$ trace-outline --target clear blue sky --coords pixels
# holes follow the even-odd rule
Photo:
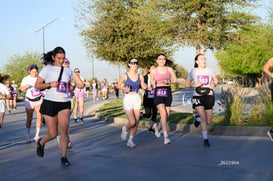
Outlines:
[[[0,57],[0,71],[11,56],[17,54],[22,55],[26,52],[32,52],[36,51],[42,53],[43,49],[43,32],[32,33],[28,30],[37,30],[56,18],[64,18],[64,20],[58,20],[51,24],[45,28],[45,50],[46,52],[51,50],[57,46],[62,46],[66,51],[66,56],[71,62],[71,68],[79,67],[84,78],[89,79],[92,77],[92,64],[90,59],[86,55],[86,51],[82,44],[81,38],[79,35],[79,30],[74,26],[76,13],[73,7],[76,7],[80,0],[10,0],[1,2],[0,10],[1,14],[0,19],[1,24],[0,33],[1,34],[0,45],[1,50]],[[94,60],[95,76],[101,80],[106,77],[111,83],[116,77],[118,80],[119,72],[118,67],[109,64],[105,61]],[[195,54],[195,50],[191,48],[184,48],[177,51],[174,56],[175,62],[181,65],[189,71],[193,66],[193,59]],[[209,52],[206,54],[208,67],[213,68],[217,74],[217,60],[214,59],[213,52]],[[263,7],[270,4],[273,0],[265,0],[261,2],[265,4],[265,6],[254,11],[263,18],[267,15]],[[119,73],[123,73],[125,69],[121,68]]]

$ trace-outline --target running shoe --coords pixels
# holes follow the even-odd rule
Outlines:
[[[165,137],[164,140],[164,144],[170,144],[171,142],[169,138],[167,137]]]
[[[204,139],[204,147],[210,147],[210,143],[209,143],[208,139]]]
[[[72,142],[70,140],[68,143],[68,149],[71,149],[73,146]]]
[[[62,157],[61,160],[61,164],[64,166],[70,166],[70,163],[66,157]]]
[[[124,126],[122,127],[121,138],[122,140],[126,140],[128,132],[126,129],[126,126]]]
[[[159,138],[161,136],[161,132],[160,132],[158,124],[155,123],[153,126],[153,128],[155,132],[155,136]]]
[[[80,118],[81,122],[81,124],[84,124],[83,118]]]
[[[199,115],[195,115],[194,118],[194,126],[197,128],[200,124],[201,120]]]
[[[37,142],[40,137],[39,136],[35,136],[34,139],[36,143],[37,143]]]
[[[272,130],[268,130],[270,131],[267,131],[267,135],[268,135],[271,141],[273,141],[273,131]]]
[[[41,145],[40,142],[42,138],[39,138],[37,142],[37,148],[36,152],[39,157],[43,157],[44,155],[44,145]]]
[[[136,146],[132,140],[130,138],[127,143],[127,146],[131,148],[137,147]]]
[[[155,131],[152,127],[149,127],[148,130],[149,133],[153,133],[154,135]]]
[[[61,147],[60,140],[60,136],[60,135],[56,137],[58,138],[56,138],[60,149]],[[68,143],[68,149],[71,149],[73,146],[72,142],[70,140]]]

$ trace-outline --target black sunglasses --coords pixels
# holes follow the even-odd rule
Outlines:
[[[138,62],[130,62],[130,64],[134,65],[138,65]]]

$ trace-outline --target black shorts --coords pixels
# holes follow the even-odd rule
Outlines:
[[[154,103],[156,106],[160,104],[165,104],[166,107],[171,107],[172,101],[172,97],[171,88],[169,87],[156,87],[154,94],[155,94],[154,97]]]
[[[203,96],[193,96],[192,101],[192,108],[195,109],[195,107],[200,106],[204,106],[206,111],[207,110],[208,110],[213,108],[215,100],[214,95],[207,95]]]
[[[70,101],[68,102],[56,102],[47,100],[43,100],[43,101],[40,108],[40,113],[43,115],[53,116],[52,117],[57,115],[58,113],[59,112],[63,110],[68,109],[70,110],[71,106],[71,102]]]

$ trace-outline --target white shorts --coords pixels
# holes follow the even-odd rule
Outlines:
[[[40,105],[42,104],[43,98],[41,97],[42,98],[38,101],[30,101],[29,99],[25,98],[24,103],[26,109],[34,109],[35,106]]]
[[[6,101],[4,99],[0,99],[0,112],[5,112],[6,108]]]
[[[125,94],[123,101],[123,104],[124,110],[140,110],[141,108],[141,99],[139,95],[140,94]]]

